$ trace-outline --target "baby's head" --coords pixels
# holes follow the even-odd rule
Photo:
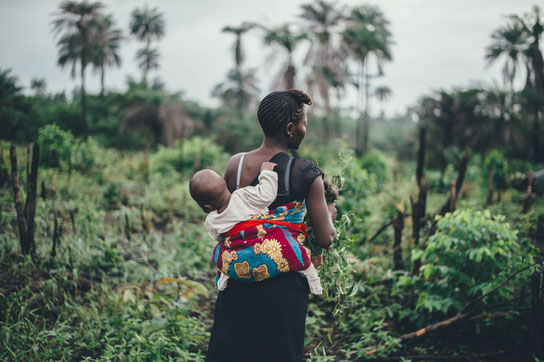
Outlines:
[[[339,196],[339,189],[329,177],[325,177],[324,180],[325,197],[327,205],[333,221],[335,220],[337,215],[336,202]]]
[[[227,187],[226,183],[222,177],[212,170],[208,169],[204,169],[194,174],[190,181],[189,188],[191,196],[206,213],[216,210],[221,209],[224,205],[229,203],[230,193]]]

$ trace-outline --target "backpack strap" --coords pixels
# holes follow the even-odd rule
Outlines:
[[[236,184],[236,189],[239,189],[240,187],[240,181],[242,169],[243,164],[246,153],[243,153],[239,161],[237,173]]]

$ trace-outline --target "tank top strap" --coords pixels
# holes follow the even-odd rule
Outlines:
[[[239,189],[240,187],[240,183],[242,168],[245,156],[246,156],[246,153],[243,153],[239,161],[237,172],[236,185],[236,189]]]
[[[288,161],[287,164],[285,172],[284,184],[285,186],[285,193],[286,195],[290,195],[290,179],[291,165],[295,157],[291,156]]]

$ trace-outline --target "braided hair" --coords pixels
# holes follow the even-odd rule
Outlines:
[[[260,103],[257,114],[260,125],[263,131],[266,136],[271,136],[275,134],[283,128],[290,122],[297,123],[304,117],[304,104],[312,105],[312,100],[308,95],[302,91],[297,89],[291,89],[282,91],[275,91],[267,95]]]

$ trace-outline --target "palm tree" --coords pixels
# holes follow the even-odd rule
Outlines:
[[[57,15],[56,19],[52,22],[55,35],[62,34],[57,44],[59,51],[58,63],[62,68],[70,64],[72,77],[75,77],[77,63],[79,63],[81,80],[81,113],[82,131],[85,132],[87,128],[86,119],[86,102],[85,79],[85,70],[90,61],[90,53],[97,30],[97,20],[101,14],[100,12],[103,7],[102,3],[98,2],[89,2],[85,0],[81,2],[73,1],[63,1],[60,6],[60,11]]]
[[[489,66],[496,62],[500,58],[504,57],[505,59],[502,71],[504,82],[509,84],[511,93],[513,90],[513,83],[517,73],[521,58],[526,50],[525,37],[521,25],[516,22],[511,22],[497,29],[491,34],[492,42],[486,49],[486,53],[485,57]]]
[[[343,33],[343,41],[348,52],[359,64],[355,84],[359,91],[362,89],[364,96],[364,111],[362,119],[357,123],[356,134],[356,153],[359,155],[368,149],[368,143],[370,127],[369,109],[370,105],[370,88],[369,57],[373,56],[377,64],[377,75],[382,75],[384,63],[392,60],[392,55],[390,47],[392,44],[392,35],[389,29],[389,22],[378,8],[373,6],[362,6],[352,10],[350,17],[348,26]],[[361,120],[363,124],[362,137],[361,136]]]
[[[147,76],[149,72],[153,69],[157,69],[159,66],[158,62],[159,54],[157,49],[153,49],[148,47],[144,47],[146,48],[138,49],[136,57],[139,63],[138,64],[139,68],[143,70],[143,79],[146,84],[147,82]]]
[[[138,40],[146,42],[146,46],[138,51],[137,58],[140,62],[140,68],[142,68],[144,81],[147,81],[147,74],[151,68],[158,68],[158,50],[151,49],[151,41],[154,39],[159,40],[165,35],[165,24],[163,16],[158,10],[157,8],[149,9],[146,4],[142,9],[136,8],[132,13],[129,28],[130,26],[130,33],[135,36]],[[143,67],[142,63],[147,64]]]
[[[373,94],[380,103],[383,103],[389,99],[392,95],[392,91],[389,87],[385,86],[379,86],[374,89],[374,90]]]
[[[259,90],[256,84],[256,80],[255,76],[256,70],[250,70],[245,72],[235,68],[230,71],[226,81],[217,85],[212,92],[212,96],[220,98],[225,105],[233,107],[239,110],[241,116],[243,116],[243,112],[250,104],[258,99]]]
[[[114,28],[114,22],[111,15],[108,15],[101,18],[99,22],[99,30],[93,51],[92,58],[94,70],[100,72],[101,78],[101,96],[103,96],[105,91],[105,68],[108,66],[115,66],[119,67],[121,64],[121,59],[119,53],[120,42],[123,40],[122,30]]]
[[[254,23],[248,22],[243,22],[240,26],[236,27],[237,26],[225,26],[222,30],[222,32],[234,34],[236,38],[234,43],[233,48],[235,59],[236,68],[240,68],[244,60],[245,56],[242,45],[241,39],[244,34],[258,25]]]
[[[45,95],[46,89],[46,80],[43,78],[33,78],[30,85],[31,89],[35,92],[35,96],[36,95],[42,96]]]
[[[217,85],[212,92],[212,96],[221,98],[224,104],[235,107],[238,111],[238,115],[242,118],[244,112],[250,103],[258,97],[258,89],[256,85],[255,71],[251,70],[246,72],[242,70],[242,66],[245,56],[242,45],[242,35],[258,25],[256,23],[244,22],[239,26],[227,26],[222,29],[222,32],[234,34],[236,38],[233,47],[235,62],[235,68],[229,71],[226,81]]]
[[[331,113],[330,96],[328,91],[332,88],[342,88],[345,82],[345,78],[341,66],[343,62],[335,48],[335,36],[340,25],[345,18],[345,7],[337,8],[336,3],[328,2],[324,0],[318,0],[309,4],[305,4],[301,6],[302,12],[299,16],[305,24],[306,31],[309,35],[311,41],[311,45],[305,57],[305,63],[309,65],[312,70],[307,79],[309,90],[312,94],[320,96],[326,116],[324,118],[324,135],[327,136],[330,134],[327,120]],[[340,129],[337,125],[336,130]]]
[[[543,157],[540,151],[540,111],[544,102],[544,63],[542,51],[540,47],[540,40],[544,31],[539,8],[535,6],[532,12],[521,17],[514,14],[509,16],[507,24],[499,28],[491,35],[493,42],[488,48],[486,57],[491,64],[503,55],[507,58],[503,70],[503,77],[510,82],[510,89],[513,94],[513,82],[517,68],[522,58],[525,64],[526,72],[526,82],[523,94],[528,96],[527,106],[531,108],[533,113],[533,123],[532,127],[533,141],[533,158],[536,163]],[[530,91],[535,88],[536,92]]]
[[[282,85],[287,89],[294,88],[296,73],[296,69],[293,62],[293,54],[297,46],[304,40],[309,39],[306,33],[296,33],[291,31],[288,24],[286,24],[275,29],[267,30],[264,39],[265,45],[276,45],[287,53],[285,64],[282,68],[278,83],[279,87],[274,88],[283,88]]]

